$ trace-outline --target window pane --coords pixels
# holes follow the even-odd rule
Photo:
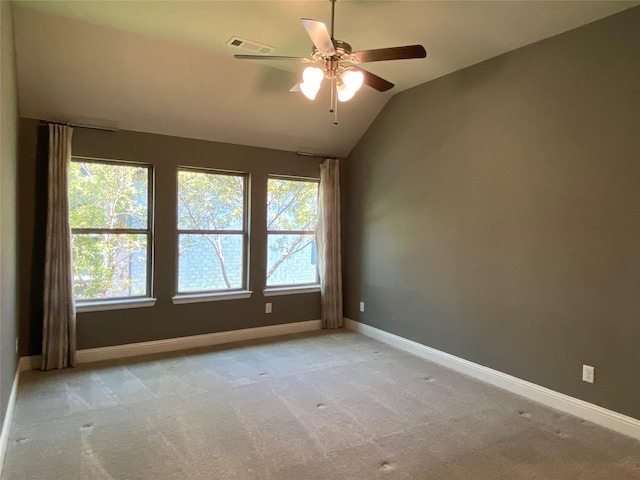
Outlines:
[[[70,165],[69,188],[71,228],[147,229],[148,213],[148,167],[121,165],[111,165],[99,163],[72,161]]]
[[[317,217],[317,206],[318,184],[314,182],[285,180],[272,178],[268,180],[267,230],[307,231],[314,230]]]
[[[178,171],[178,228],[182,230],[243,230],[244,190],[244,177],[187,171]]]
[[[147,294],[147,234],[72,234],[72,243],[73,280],[75,299],[99,299],[132,296],[143,296]]]
[[[316,268],[316,248],[314,235],[296,234],[269,234],[268,239],[267,286],[304,284],[317,283]]]
[[[179,234],[179,257],[178,292],[193,292],[242,288],[243,284],[242,278],[243,272],[243,234],[220,235],[210,234]]]

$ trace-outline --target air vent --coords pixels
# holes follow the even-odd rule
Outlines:
[[[234,36],[229,39],[226,43],[226,45],[242,49],[253,53],[262,54],[269,54],[276,48],[269,46],[265,45],[255,42],[239,38]]]

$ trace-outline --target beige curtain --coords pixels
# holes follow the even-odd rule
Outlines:
[[[42,370],[59,369],[75,365],[76,339],[75,306],[73,295],[71,261],[71,239],[68,194],[68,173],[71,151],[72,128],[65,125],[49,124],[48,196],[46,238],[44,293],[43,339],[42,350]]]
[[[335,329],[343,327],[341,252],[339,171],[339,159],[327,159],[320,167],[321,176],[319,198],[319,217],[317,229],[317,239],[320,277],[321,281],[321,310],[322,328]]]

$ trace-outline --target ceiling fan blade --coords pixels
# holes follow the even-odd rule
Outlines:
[[[422,58],[426,58],[426,51],[422,45],[410,45],[408,46],[394,47],[353,52],[351,56],[356,62],[361,63],[380,61],[405,59]]]
[[[240,59],[263,60],[288,60],[304,62],[311,62],[314,61],[306,57],[288,56],[278,56],[256,55],[250,55],[236,54],[233,58]]]
[[[322,52],[328,52],[332,54],[336,51],[335,50],[332,39],[324,23],[313,19],[302,18],[301,21],[316,48]]]
[[[394,84],[376,75],[361,68],[357,67],[351,67],[351,69],[362,72],[364,76],[363,83],[376,90],[383,92],[389,90],[394,87]]]

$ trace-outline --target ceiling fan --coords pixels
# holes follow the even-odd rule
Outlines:
[[[338,101],[343,102],[350,100],[363,84],[381,92],[394,88],[394,84],[380,77],[357,66],[362,63],[392,60],[426,58],[426,51],[422,45],[414,45],[357,51],[353,52],[350,44],[334,38],[335,0],[331,0],[331,29],[330,34],[324,23],[317,20],[302,18],[302,23],[313,43],[311,58],[291,56],[245,55],[233,55],[237,59],[280,60],[289,60],[315,64],[305,68],[302,75],[302,82],[293,87],[290,91],[301,91],[309,100],[314,100],[324,79],[328,80],[331,85],[330,113],[334,114],[333,124],[337,125],[337,109]]]

